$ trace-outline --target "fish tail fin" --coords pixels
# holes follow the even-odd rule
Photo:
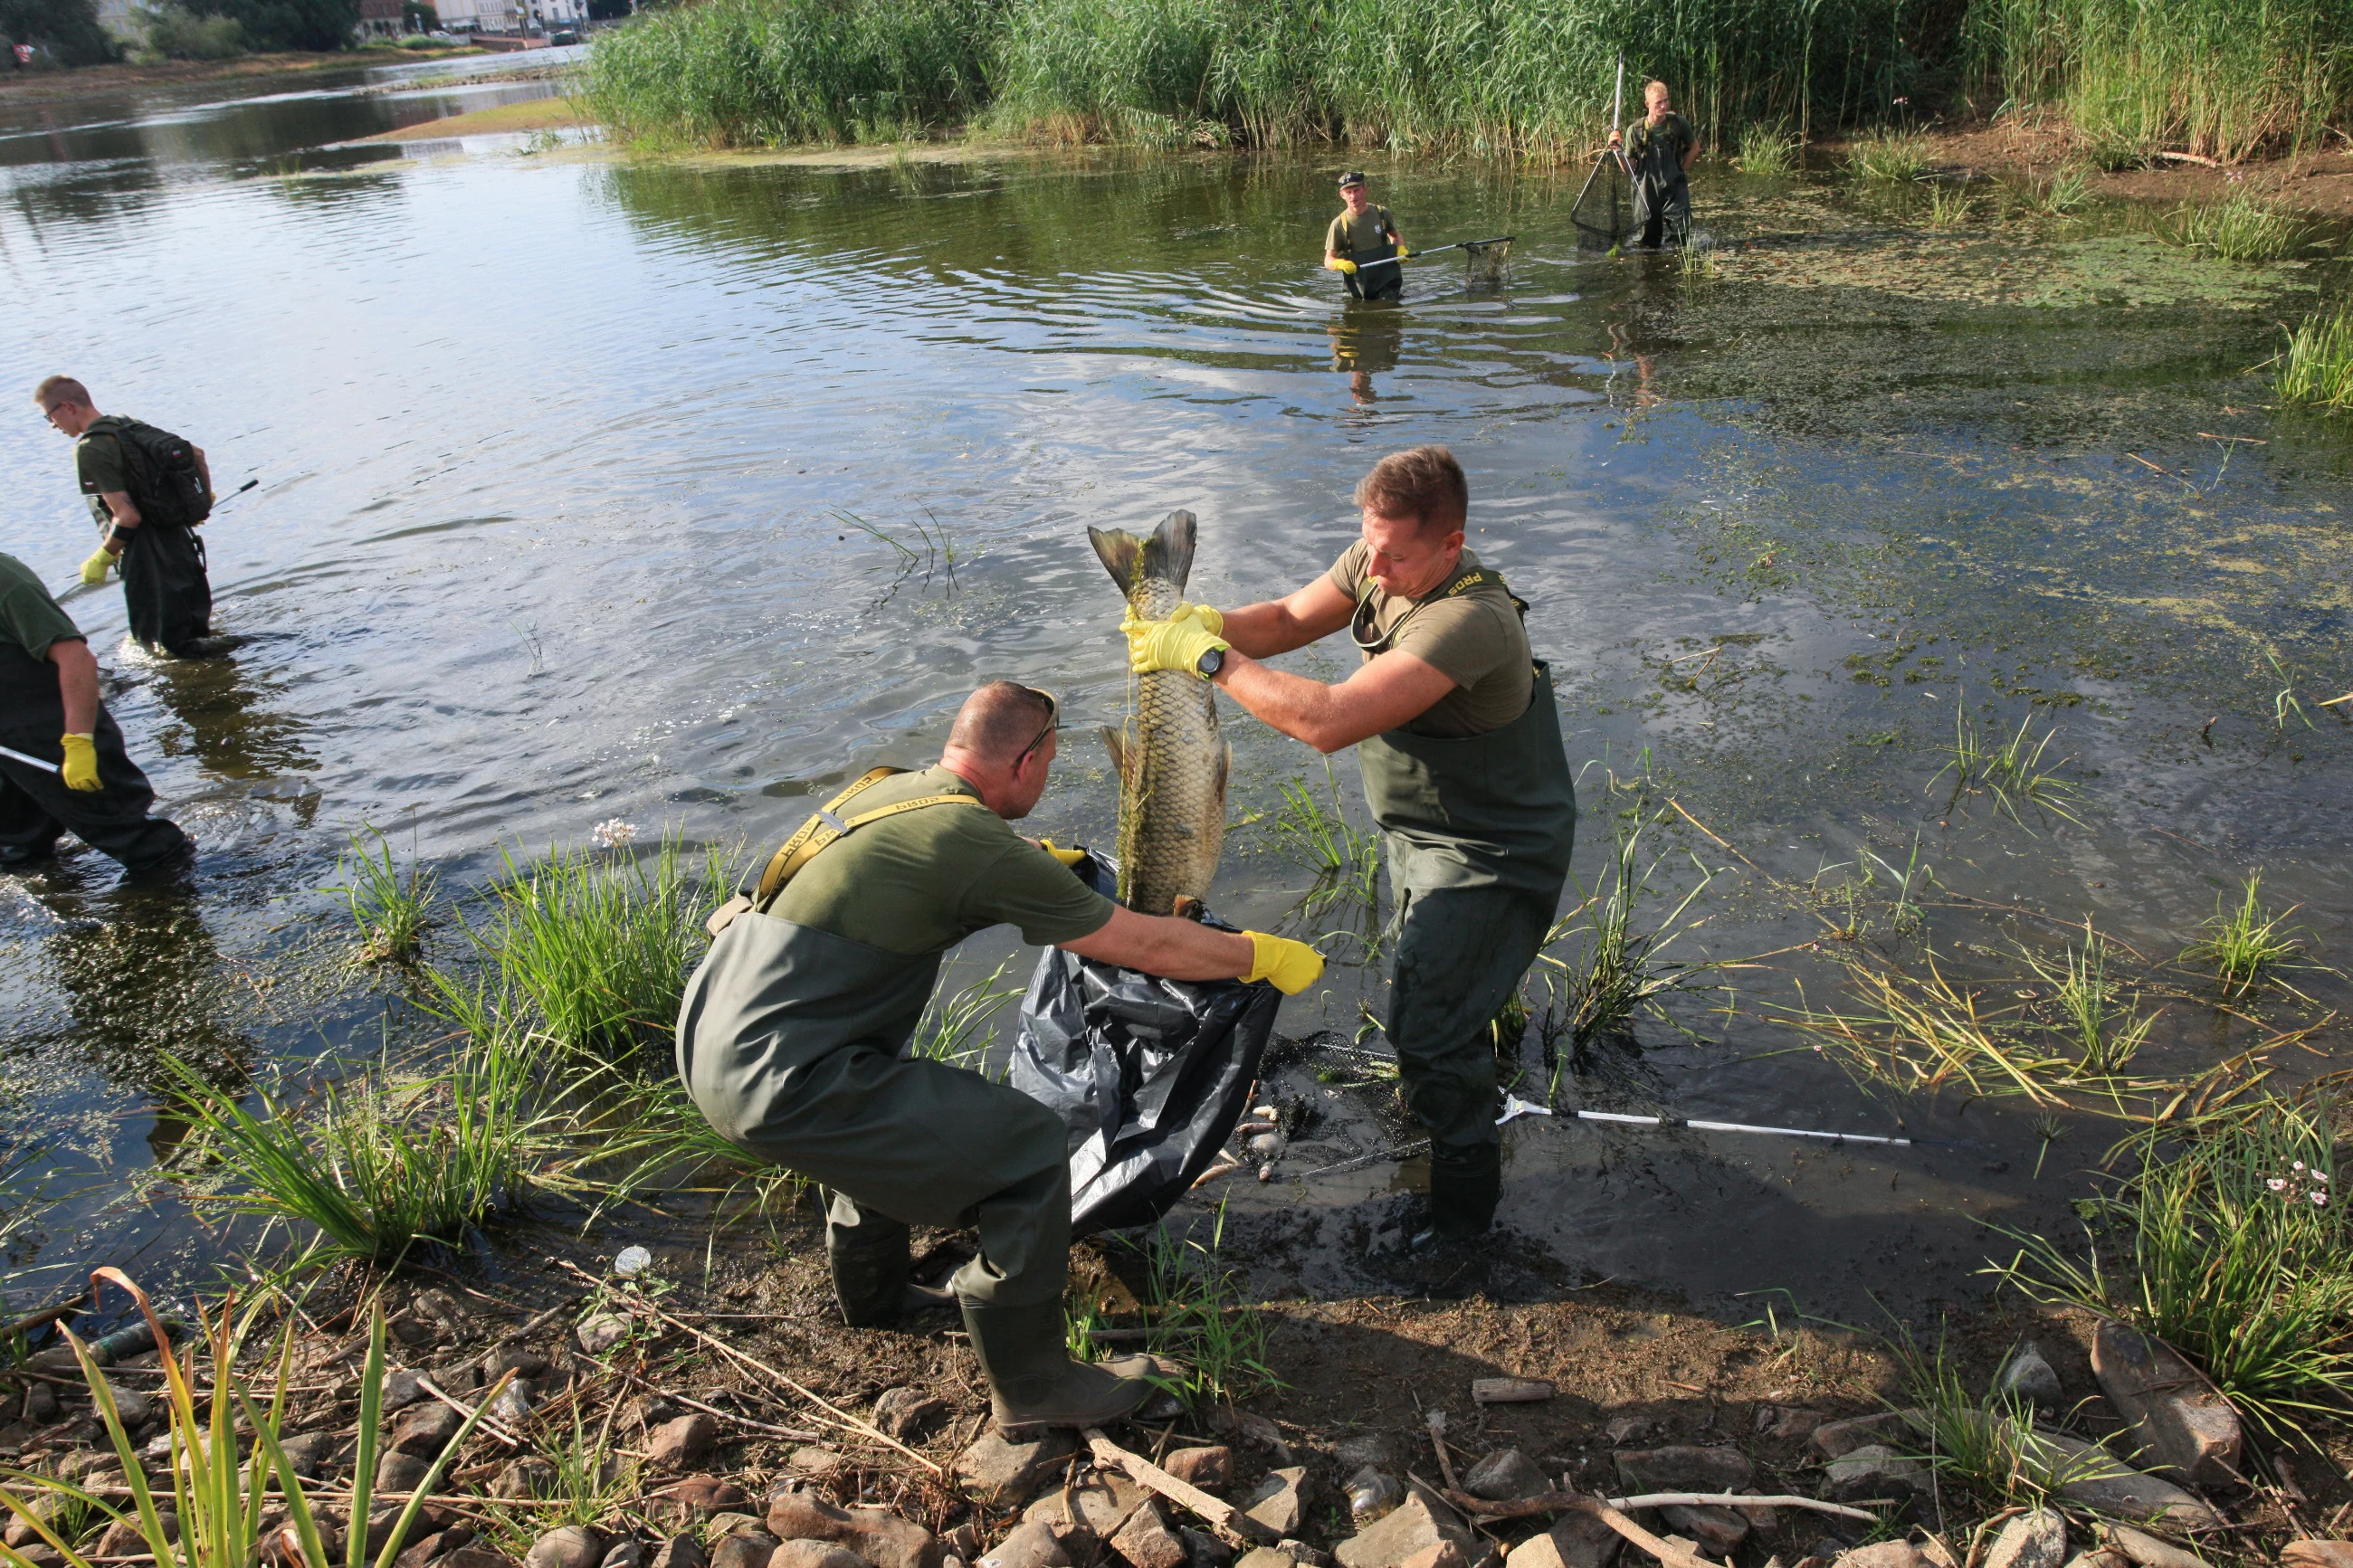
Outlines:
[[[1126,751],[1124,735],[1120,727],[1106,725],[1102,728],[1102,732],[1112,759],[1115,774],[1124,781],[1126,777]]]
[[[1166,581],[1181,593],[1187,581],[1195,552],[1197,520],[1189,510],[1173,510],[1147,540],[1120,530],[1088,529],[1091,542],[1109,574],[1133,598],[1145,580]]]

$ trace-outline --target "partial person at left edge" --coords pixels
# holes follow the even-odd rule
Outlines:
[[[32,571],[15,557],[0,552],[0,747],[19,756],[0,755],[0,869],[17,869],[47,858],[68,830],[140,875],[175,871],[193,859],[193,844],[173,822],[149,814],[154,795],[144,774],[127,756],[121,731],[100,700],[97,664],[84,637]]]
[[[77,478],[102,536],[100,547],[81,564],[81,581],[91,587],[102,584],[110,565],[120,569],[132,634],[149,652],[195,658],[217,651],[210,628],[212,599],[204,545],[193,531],[212,513],[211,473],[204,451],[179,437],[129,417],[100,414],[86,385],[72,378],[57,374],[41,382],[34,397],[50,425],[74,440]]]

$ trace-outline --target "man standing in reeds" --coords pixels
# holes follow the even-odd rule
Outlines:
[[[1340,176],[1339,192],[1345,207],[1328,227],[1324,266],[1341,273],[1349,297],[1368,300],[1399,300],[1402,293],[1402,261],[1409,254],[1389,208],[1368,202],[1366,175],[1352,170]]]
[[[1669,243],[1682,244],[1687,236],[1691,213],[1687,170],[1696,155],[1696,141],[1686,121],[1672,108],[1670,89],[1664,82],[1653,79],[1644,89],[1646,117],[1622,137],[1613,129],[1609,143],[1613,149],[1623,147],[1634,187],[1632,224],[1642,247],[1656,248]]]

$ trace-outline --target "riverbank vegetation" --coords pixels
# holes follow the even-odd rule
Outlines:
[[[2123,167],[2169,151],[2223,160],[2316,144],[2353,113],[2353,17],[2328,0],[2289,0],[2252,12],[2211,0],[1973,0],[1960,7],[1903,0],[1839,0],[1800,7],[1724,0],[1669,11],[1572,0],[712,0],[649,14],[598,38],[589,91],[598,115],[624,134],[647,141],[733,146],[904,139],[967,129],[1021,140],[1179,145],[1330,146],[1566,158],[1589,151],[1609,121],[1619,60],[1632,81],[1663,78],[1704,139],[1721,149],[1742,145],[1750,127],[1786,126],[1800,143],[1853,126],[1908,131],[1931,116],[2054,109],[2097,163]]]

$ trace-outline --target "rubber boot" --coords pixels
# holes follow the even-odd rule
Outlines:
[[[1501,1173],[1501,1144],[1490,1142],[1465,1148],[1432,1144],[1429,1208],[1433,1236],[1440,1240],[1468,1240],[1482,1236],[1491,1228],[1500,1195]]]
[[[961,1302],[964,1321],[990,1387],[994,1419],[1008,1440],[1019,1440],[1056,1427],[1079,1428],[1105,1425],[1135,1412],[1156,1391],[1152,1375],[1168,1375],[1172,1369],[1147,1354],[1097,1363],[1075,1363],[1067,1354],[1065,1318],[1059,1300],[1030,1306],[981,1305],[967,1300]]]
[[[834,1289],[848,1327],[879,1326],[895,1321],[905,1313],[928,1309],[952,1309],[956,1303],[952,1290],[913,1284],[909,1280],[910,1247],[904,1233],[861,1247],[828,1244],[828,1263]]]

